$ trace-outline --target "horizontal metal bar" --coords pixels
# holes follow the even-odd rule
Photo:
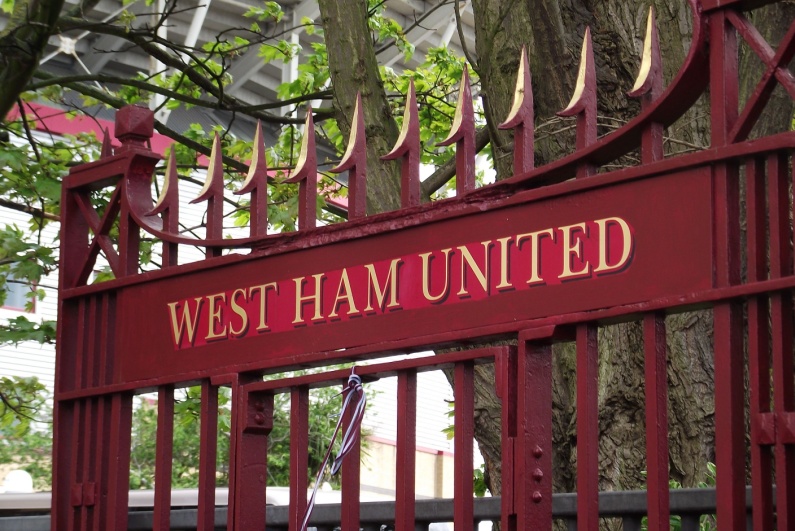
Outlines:
[[[681,515],[686,522],[698,522],[698,516],[715,514],[716,500],[716,489],[671,489],[670,494],[671,515]],[[604,518],[639,518],[646,515],[646,491],[615,491],[599,493],[599,517]],[[0,531],[50,531],[50,515],[23,516],[21,509],[0,511]],[[452,522],[454,514],[454,505],[451,499],[416,500],[416,521],[420,527],[439,522]],[[395,506],[393,502],[367,502],[361,504],[361,525],[369,527],[393,523],[395,515]],[[322,504],[315,507],[311,523],[321,529],[333,529],[340,522],[340,504]],[[576,518],[576,493],[555,493],[553,497],[553,518],[568,521]],[[499,497],[474,499],[474,519],[481,521],[499,520],[501,501]],[[198,515],[196,508],[180,508],[171,510],[171,529],[195,529]],[[128,520],[129,531],[143,531],[153,529],[153,510],[131,510]],[[288,529],[288,506],[268,506],[267,511],[268,530]],[[215,529],[226,529],[227,507],[215,507]],[[752,505],[750,487],[746,487],[746,510],[750,512]],[[10,513],[16,516],[2,516]]]

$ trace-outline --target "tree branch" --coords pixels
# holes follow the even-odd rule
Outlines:
[[[26,205],[17,203],[0,197],[0,207],[2,207],[17,211],[22,212],[41,219],[46,219],[54,221],[60,221],[60,216]]]

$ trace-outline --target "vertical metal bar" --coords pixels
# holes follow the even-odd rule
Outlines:
[[[104,500],[107,496],[103,496],[102,491],[107,482],[107,465],[110,460],[106,443],[107,435],[110,429],[109,424],[109,419],[110,413],[109,402],[106,396],[102,396],[95,399],[96,421],[96,436],[95,434],[96,447],[93,457],[94,461],[92,475],[92,482],[94,483],[95,503],[93,507],[93,531],[103,531],[105,508]]]
[[[598,531],[598,525],[598,411],[598,359],[597,326],[590,324],[578,325],[576,335],[577,367],[577,485],[578,529],[586,531]]]
[[[770,412],[770,356],[768,295],[760,295],[748,299],[748,349],[751,427],[751,441],[753,528],[758,531],[773,531],[772,457],[771,448],[760,440],[760,427],[761,415]],[[766,207],[764,161],[754,158],[746,160],[747,274],[748,283],[767,279]]]
[[[298,531],[302,523],[307,504],[308,476],[309,415],[309,390],[305,385],[291,389],[290,430],[290,482],[289,491],[290,495],[289,518],[289,531]]]
[[[217,445],[218,395],[218,388],[208,380],[203,380],[201,386],[200,450],[199,466],[198,520],[197,531],[213,531],[214,527]]]
[[[718,303],[714,308],[715,396],[716,466],[719,471],[717,479],[717,517],[723,529],[745,529],[745,452],[743,359],[744,355],[742,306],[734,301]],[[737,167],[722,163],[713,168],[715,201],[715,283],[718,288],[736,284],[740,281],[739,238],[739,193]]]
[[[516,447],[519,428],[518,416],[521,408],[518,403],[518,354],[516,349],[509,349],[502,357],[498,357],[495,364],[496,380],[497,387],[501,400],[502,445],[501,452],[502,489],[501,494],[501,530],[506,531],[518,531],[517,523],[516,492],[517,470],[521,470],[517,465]],[[520,339],[520,345],[524,342]]]
[[[455,529],[472,529],[474,522],[474,505],[473,501],[474,481],[473,477],[474,425],[474,364],[470,361],[456,363],[454,371],[454,398],[455,402],[454,423],[454,525]]]
[[[342,496],[341,505],[341,525],[342,531],[360,531],[360,473],[361,447],[359,434],[355,443],[345,458],[342,464],[341,479]],[[351,424],[353,415],[353,408],[348,408],[343,418],[343,433],[348,430]]]
[[[174,408],[174,385],[163,385],[158,390],[158,405],[156,443],[155,491],[154,495],[153,524],[156,529],[166,530],[170,528],[170,524],[173,446]]]
[[[668,466],[669,462],[668,435],[666,339],[665,319],[663,314],[647,314],[644,318],[645,383],[646,433],[647,461],[647,485],[648,531],[662,531],[669,528],[669,481]]]
[[[94,463],[94,459],[96,454],[98,430],[95,424],[96,420],[95,409],[95,398],[86,398],[82,400],[82,405],[84,412],[84,429],[82,434],[83,440],[81,451],[84,453],[81,458],[82,478],[82,493],[81,526],[78,528],[88,531],[92,528],[94,497],[93,488],[95,484],[93,479]]]
[[[121,200],[122,204],[119,217],[119,245],[118,243],[120,276],[126,276],[136,274],[138,269],[139,261],[140,237],[140,229],[133,219],[128,205],[126,200]],[[125,186],[122,183],[118,186]]]
[[[415,483],[416,461],[416,424],[417,402],[417,375],[416,370],[408,370],[398,373],[397,406],[397,428],[395,482],[396,486],[395,517],[395,531],[412,531],[415,527]],[[404,165],[409,162],[404,160]]]
[[[77,531],[81,529],[82,513],[82,492],[83,472],[82,462],[83,458],[84,436],[86,432],[85,425],[85,404],[84,400],[77,400],[75,403],[75,409],[74,420],[77,426],[77,430],[73,432],[73,438],[71,447],[72,451],[69,457],[70,469],[70,475],[69,492],[72,514],[68,524],[68,531]]]
[[[234,473],[230,478],[230,494],[234,518],[233,527],[234,531],[261,531],[266,528],[266,492],[268,435],[273,427],[273,394],[262,392],[248,393],[242,384],[234,391],[233,428],[233,433],[237,433],[233,466]]]
[[[537,529],[543,531],[552,529],[552,347],[549,343],[519,341],[516,376],[517,382],[517,436],[515,445],[514,502],[516,509],[516,530]]]
[[[772,293],[770,309],[772,329],[773,399],[776,414],[781,419],[786,412],[795,412],[795,389],[793,385],[793,319],[792,293],[788,291]],[[782,153],[775,153],[768,158],[770,225],[770,277],[774,279],[789,275],[792,271],[792,259],[790,209],[790,197],[786,156]],[[795,529],[795,518],[792,513],[795,509],[795,446],[779,437],[775,447],[777,529]]]
[[[108,436],[108,455],[113,456],[113,460],[108,465],[107,510],[104,530],[123,531],[127,530],[128,510],[129,476],[132,418],[132,403],[133,395],[129,393],[115,393],[111,399],[110,432]]]

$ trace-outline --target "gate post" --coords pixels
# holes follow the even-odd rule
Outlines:
[[[536,329],[523,331],[519,335],[518,350],[511,352],[501,364],[503,411],[503,455],[502,528],[506,531],[517,531],[527,529],[552,530],[552,344],[561,329],[552,326]]]

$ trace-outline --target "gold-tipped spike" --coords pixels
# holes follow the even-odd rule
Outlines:
[[[152,216],[159,214],[173,207],[173,202],[178,196],[177,192],[178,182],[178,177],[176,169],[175,151],[172,145],[168,158],[164,176],[164,181],[156,204],[152,211],[146,215]]]
[[[366,150],[365,127],[362,103],[361,93],[357,93],[356,101],[347,150],[339,165],[331,169],[331,173],[341,173],[348,170],[348,219],[351,220],[366,216]]]
[[[420,180],[419,176],[420,154],[419,122],[414,81],[411,79],[408,93],[400,135],[393,149],[388,154],[381,157],[382,160],[393,160],[402,158],[401,167],[401,205],[405,208],[420,205]]]
[[[246,179],[239,190],[235,191],[234,194],[239,195],[250,193],[256,188],[267,181],[267,162],[265,152],[264,138],[262,132],[261,122],[258,120],[253,143],[253,152],[251,161]]]
[[[574,93],[570,102],[565,109],[557,113],[559,116],[573,116],[579,113],[585,108],[587,98],[596,96],[593,93],[595,89],[595,68],[593,62],[593,55],[592,42],[590,28],[586,27],[581,54],[577,80]]]
[[[307,111],[304,133],[301,144],[299,156],[296,166],[290,177],[286,182],[293,183],[299,183],[299,202],[298,225],[301,230],[315,228],[317,224],[317,185],[318,181],[317,166],[317,156],[315,146],[315,132],[312,110],[310,106]]]
[[[507,129],[515,127],[520,123],[526,123],[527,113],[532,121],[533,113],[533,97],[531,81],[531,76],[528,59],[525,46],[521,50],[521,55],[512,106],[508,116],[504,122],[498,126],[501,129]]]
[[[525,173],[534,169],[534,117],[532,85],[529,63],[524,45],[521,51],[521,55],[512,108],[505,122],[499,125],[498,129],[514,129],[514,154],[513,169],[515,174]]]
[[[657,79],[661,74],[661,64],[658,33],[657,32],[653,6],[649,10],[649,14],[647,20],[647,25],[639,74],[632,89],[628,94],[631,97],[638,97],[651,91],[655,83],[659,82],[661,87],[661,79]]]
[[[207,171],[205,182],[203,187],[196,198],[189,202],[193,204],[209,200],[210,198],[223,193],[223,178],[222,155],[220,140],[217,132],[214,137],[213,145]]]
[[[472,107],[472,99],[468,69],[465,65],[461,81],[459,94],[453,123],[448,137],[437,144],[443,146],[450,145],[460,138],[471,121],[474,127],[474,113]]]

